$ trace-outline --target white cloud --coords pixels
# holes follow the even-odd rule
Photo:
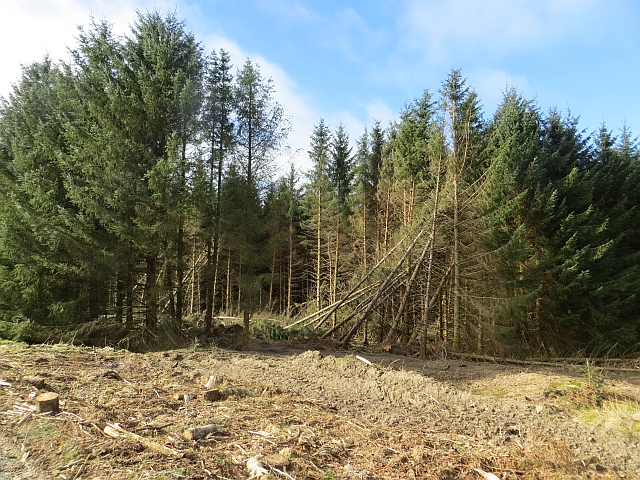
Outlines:
[[[484,110],[487,115],[491,115],[502,101],[505,92],[509,89],[513,88],[528,98],[533,89],[525,76],[511,74],[502,70],[484,68],[472,73],[469,78],[469,85],[474,88],[483,104]]]
[[[293,128],[289,136],[290,154],[285,154],[278,161],[278,173],[288,173],[288,165],[292,160],[297,169],[302,170],[310,168],[307,150],[314,125],[318,122],[322,115],[310,106],[310,102],[300,90],[298,86],[281,67],[257,54],[251,54],[234,42],[224,37],[214,35],[207,37],[204,42],[208,50],[217,49],[223,49],[229,53],[233,64],[240,68],[248,57],[258,65],[261,73],[264,77],[273,79],[275,92],[274,97],[283,107],[285,115],[291,119]]]
[[[114,33],[121,34],[128,32],[130,24],[135,17],[136,8],[143,10],[156,7],[163,8],[157,2],[150,0],[140,1],[135,4],[126,0],[107,1],[99,0],[88,1],[74,0],[4,0],[0,17],[0,66],[0,95],[5,97],[11,92],[11,85],[18,82],[21,72],[21,66],[40,60],[47,54],[54,60],[68,60],[68,48],[76,47],[77,25],[89,26],[92,16],[97,20],[105,19],[114,25]],[[173,8],[166,1],[168,8]]]
[[[586,39],[593,33],[584,28],[584,24],[592,19],[596,6],[603,4],[603,0],[486,0],[482,2],[474,0],[438,0],[426,2],[422,0],[409,0],[399,26],[402,45],[423,51],[428,58],[434,60],[445,60],[452,51],[462,49],[495,53],[508,53],[525,48],[536,47],[549,44],[561,38]]]
[[[398,118],[398,112],[392,111],[390,107],[381,99],[375,99],[365,105],[365,109],[370,119],[380,121],[381,126],[385,127],[391,122],[392,122]]]
[[[314,20],[318,18],[317,13],[307,8],[298,1],[284,0],[258,0],[257,4],[262,8],[273,13],[279,17],[291,21],[299,22],[301,21],[306,22]]]

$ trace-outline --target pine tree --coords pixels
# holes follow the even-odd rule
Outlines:
[[[199,208],[203,209],[203,232],[207,251],[206,270],[206,306],[205,317],[206,331],[210,333],[215,300],[214,286],[216,282],[217,263],[221,237],[220,229],[222,180],[225,163],[228,162],[235,142],[233,116],[234,111],[233,80],[229,54],[222,49],[218,55],[214,50],[210,58],[205,85],[205,102],[203,108],[203,122],[204,138],[209,151],[208,160],[203,177],[204,183],[198,203]]]
[[[323,248],[323,235],[330,196],[329,164],[331,143],[331,133],[322,118],[319,124],[315,126],[311,137],[309,155],[312,162],[312,169],[307,173],[308,181],[305,187],[305,193],[303,201],[303,207],[306,213],[307,221],[303,224],[307,234],[307,244],[313,253],[315,261],[315,270],[313,274],[315,286],[315,301],[316,311],[322,307],[322,297],[324,290],[324,284],[323,277],[324,273]]]
[[[269,177],[273,156],[282,149],[290,129],[289,123],[280,104],[273,99],[274,87],[271,79],[265,80],[260,73],[258,67],[247,59],[241,70],[237,72],[234,88],[236,139],[237,146],[236,153],[236,159],[247,180],[248,185],[256,184]]]
[[[70,195],[64,158],[73,147],[66,142],[65,133],[66,123],[74,121],[74,113],[68,104],[69,74],[46,58],[41,62],[25,67],[20,83],[16,86],[7,101],[3,101],[0,113],[0,188],[2,197],[0,239],[0,272],[4,306],[10,315],[18,314],[42,324],[56,324],[82,321],[94,317],[105,308],[105,294],[109,272],[109,253],[94,255],[94,249],[102,251],[104,231],[96,230],[91,218],[86,217],[73,202]]]

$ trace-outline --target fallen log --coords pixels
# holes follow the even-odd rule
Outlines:
[[[365,310],[355,323],[353,326],[341,340],[341,347],[346,348],[352,338],[358,330],[366,318],[376,305],[378,300],[394,277],[400,267],[404,262],[423,234],[426,228],[422,228],[411,244],[407,249],[392,271],[389,274],[370,302]]]
[[[218,431],[218,426],[214,424],[210,424],[205,426],[186,429],[183,433],[184,438],[191,440],[196,440],[205,436],[211,433]]]
[[[534,360],[522,360],[507,358],[496,357],[463,353],[450,353],[448,356],[466,359],[496,363],[512,364],[519,365],[548,366],[546,367],[562,367],[585,368],[585,365],[583,365],[572,363],[565,363]],[[601,367],[590,365],[588,367],[594,370],[628,372],[640,373],[640,368]]]
[[[407,234],[373,267],[370,271],[366,273],[362,279],[343,297],[343,299],[335,303],[328,313],[326,313],[322,319],[314,326],[314,330],[315,329],[319,328],[356,290],[364,283],[366,279],[370,277],[376,269],[386,261],[386,260],[395,250],[408,236]]]
[[[172,449],[161,444],[126,430],[117,424],[107,424],[102,431],[108,436],[114,438],[127,438],[138,442],[150,449],[166,455],[178,456],[182,455],[178,450]]]

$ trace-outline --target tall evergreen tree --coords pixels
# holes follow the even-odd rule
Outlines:
[[[228,160],[234,145],[234,130],[233,115],[234,111],[233,80],[229,54],[222,49],[218,55],[214,50],[210,57],[205,84],[205,102],[203,108],[203,124],[204,136],[208,149],[208,160],[203,177],[204,182],[203,195],[197,202],[203,211],[203,230],[207,252],[206,269],[206,306],[205,317],[206,331],[210,332],[211,328],[215,297],[214,287],[221,236],[220,228],[222,179],[225,164]]]
[[[307,243],[312,251],[315,261],[313,277],[315,285],[315,303],[317,311],[322,307],[323,281],[324,274],[322,249],[323,245],[323,234],[324,222],[327,216],[328,203],[331,193],[329,175],[329,168],[331,141],[331,132],[322,118],[319,124],[315,126],[311,137],[309,155],[312,162],[312,168],[308,173],[308,181],[303,202],[307,218],[304,227],[307,232],[308,239]]]
[[[269,176],[274,153],[278,153],[283,147],[290,129],[289,123],[280,104],[273,99],[274,87],[271,79],[264,80],[257,66],[248,59],[237,74],[234,87],[236,138],[237,145],[236,158],[241,169],[244,173],[248,184],[256,184],[263,179]]]

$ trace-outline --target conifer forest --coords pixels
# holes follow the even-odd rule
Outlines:
[[[277,86],[250,60],[235,66],[225,50],[207,51],[174,14],[139,13],[126,36],[115,36],[109,23],[96,21],[78,32],[78,43],[65,62],[47,58],[27,66],[0,108],[0,336],[23,326],[66,328],[90,324],[118,325],[126,331],[164,332],[195,320],[210,333],[220,317],[239,317],[247,332],[259,318],[308,330],[346,346],[365,343],[414,345],[424,352],[437,343],[452,351],[488,354],[558,356],[574,353],[620,355],[636,353],[640,344],[640,159],[636,139],[624,125],[581,132],[576,117],[556,109],[544,110],[514,90],[507,90],[495,113],[483,111],[482,101],[459,69],[444,73],[441,85],[428,86],[418,98],[408,100],[395,122],[386,126],[373,119],[365,131],[353,132],[318,119],[308,144],[309,171],[292,166],[280,174],[292,122],[274,96]]]

